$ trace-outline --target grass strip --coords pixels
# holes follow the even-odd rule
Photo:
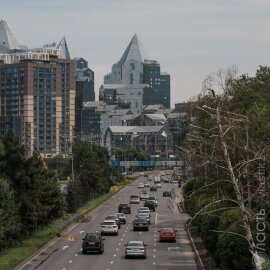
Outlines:
[[[10,270],[25,260],[47,243],[55,237],[64,222],[63,217],[53,222],[47,226],[41,229],[34,233],[28,238],[24,240],[15,247],[6,250],[0,257],[0,270]],[[126,181],[115,187],[113,186],[109,192],[98,197],[92,200],[87,203],[77,211],[77,214],[84,214],[92,210],[100,205],[106,201],[127,185],[133,181]]]

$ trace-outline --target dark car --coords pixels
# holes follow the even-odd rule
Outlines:
[[[149,228],[149,223],[146,218],[135,218],[133,221],[133,229],[134,231],[139,230],[147,230],[148,232]]]
[[[102,242],[106,239],[103,239],[100,233],[86,233],[85,237],[81,240],[83,240],[82,247],[82,253],[85,254],[88,252],[97,252],[101,254],[104,252],[104,242]]]
[[[144,207],[148,207],[150,211],[156,212],[155,211],[155,207],[156,207],[154,202],[149,200],[148,200],[144,202]]]
[[[150,189],[150,191],[157,191],[157,187],[155,186],[151,186]]]
[[[119,204],[118,209],[118,213],[131,214],[131,208],[129,204]]]
[[[171,197],[171,192],[169,191],[163,191],[163,197]]]

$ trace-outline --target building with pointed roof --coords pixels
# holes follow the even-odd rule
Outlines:
[[[71,59],[70,56],[69,50],[67,44],[66,39],[67,38],[63,37],[60,42],[56,48],[59,49],[60,57],[60,58],[65,59],[69,59],[69,60]]]
[[[40,48],[27,49],[29,48],[19,45],[5,21],[1,19],[0,24],[0,72],[1,76],[0,91],[0,139],[3,138],[8,130],[12,130],[17,136],[24,146],[27,156],[31,156],[34,151],[38,151],[42,157],[52,157],[58,155],[66,156],[70,154],[70,142],[74,139],[75,113],[75,88],[74,73],[75,75],[74,61],[70,60],[70,55],[65,37],[61,40],[58,46],[54,43],[46,45]]]
[[[161,73],[160,68],[160,64],[154,60],[150,60],[137,35],[135,33],[119,61],[112,65],[112,71],[108,74],[104,76],[104,82],[103,89],[107,89],[109,85],[125,85],[127,89],[129,85],[145,85],[144,87],[142,99],[142,104],[145,105],[161,104],[168,108],[170,107],[170,75],[166,73]],[[130,95],[127,91],[126,96]],[[104,91],[101,88],[100,91]]]
[[[20,49],[20,46],[14,36],[4,19],[3,18],[0,22],[0,53],[6,53],[12,50]]]

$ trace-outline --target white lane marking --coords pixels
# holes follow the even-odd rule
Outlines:
[[[156,238],[156,234],[154,234],[155,239]]]
[[[123,234],[123,237],[125,237],[125,234]]]
[[[114,257],[116,257],[116,254],[114,254]]]
[[[156,243],[154,243],[155,248],[156,247]]]
[[[63,268],[63,270],[66,270],[66,268]]]
[[[153,265],[155,265],[155,262],[153,262]]]
[[[61,249],[64,250],[66,249],[69,248],[69,246],[65,246]]]
[[[80,235],[84,233],[86,231],[80,231],[79,235],[80,233]]]
[[[121,243],[117,244],[120,246],[121,246]]]
[[[155,221],[155,225],[157,225],[157,214],[156,212]]]
[[[120,248],[116,248],[116,251],[120,250],[118,249]]]
[[[125,239],[121,238],[121,242],[122,241]]]
[[[78,253],[76,253],[75,256],[78,256]]]
[[[154,252],[156,252],[156,249],[154,249]]]
[[[112,264],[113,264],[113,261],[109,262]]]
[[[168,251],[175,250],[179,250],[181,248],[179,247],[168,247]]]
[[[72,261],[72,260],[70,260],[69,262],[71,265]]]
[[[157,256],[153,255],[153,259],[154,258]]]
[[[125,230],[125,233],[127,233],[127,230]]]

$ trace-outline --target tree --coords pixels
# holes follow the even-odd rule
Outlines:
[[[19,213],[19,205],[15,203],[15,199],[14,192],[10,186],[9,181],[3,178],[0,178],[0,245],[1,253],[6,248],[15,243],[20,238],[19,236],[21,229],[21,223]]]
[[[224,233],[237,237],[241,237],[247,241],[250,252],[257,261],[259,256],[252,231],[252,224],[254,224],[254,219],[256,206],[258,200],[263,201],[269,207],[269,201],[267,197],[267,189],[269,192],[269,178],[267,179],[266,169],[269,165],[269,147],[268,140],[264,140],[266,130],[263,123],[270,120],[269,107],[263,102],[259,102],[259,98],[255,99],[254,103],[247,106],[247,100],[251,101],[246,95],[244,99],[239,98],[239,93],[252,93],[248,96],[255,96],[255,88],[251,92],[252,87],[263,80],[270,82],[270,72],[258,72],[257,79],[249,79],[245,76],[239,80],[235,78],[235,69],[233,68],[226,71],[220,70],[215,74],[208,77],[204,83],[204,88],[202,94],[198,97],[197,106],[200,111],[196,122],[191,133],[187,135],[187,147],[193,159],[193,172],[203,184],[199,189],[195,190],[188,194],[189,198],[200,190],[216,190],[214,200],[200,208],[194,215],[192,221],[202,215],[208,216],[213,214],[216,215],[230,209],[238,209],[240,216],[243,230],[239,233],[227,230],[222,231],[210,230],[216,233]],[[256,117],[249,117],[249,113],[254,112],[254,107],[259,112]],[[256,269],[262,269],[262,265],[258,264]],[[218,209],[211,209],[219,204]],[[262,94],[268,98],[269,94]]]

